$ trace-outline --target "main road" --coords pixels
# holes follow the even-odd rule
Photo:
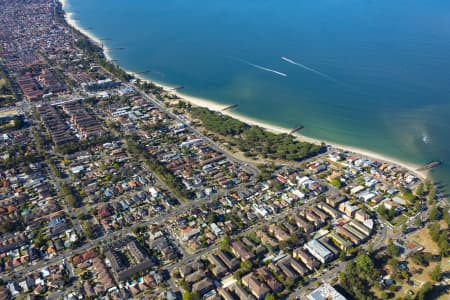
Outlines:
[[[127,87],[137,90],[140,95],[146,99],[151,102],[162,111],[172,118],[176,120],[181,123],[187,127],[194,133],[204,140],[210,147],[219,152],[224,153],[230,161],[232,161],[240,165],[245,170],[249,173],[253,174],[254,177],[259,176],[260,172],[256,167],[249,163],[245,161],[241,160],[237,158],[231,153],[227,150],[220,146],[208,137],[201,133],[197,128],[186,122],[186,120],[175,114],[169,109],[160,101],[154,97],[142,91],[133,85],[127,84]]]

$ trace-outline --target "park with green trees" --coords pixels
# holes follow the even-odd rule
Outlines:
[[[191,113],[192,117],[201,121],[203,126],[206,130],[225,138],[230,145],[233,145],[247,157],[261,157],[265,159],[278,160],[300,161],[313,156],[325,150],[324,145],[317,145],[297,140],[294,136],[286,134],[276,134],[258,126],[252,126],[229,116],[200,107],[192,107],[189,112]]]

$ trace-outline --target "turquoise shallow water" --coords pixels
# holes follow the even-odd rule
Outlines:
[[[104,43],[109,47],[125,47],[124,51],[115,51],[111,53],[121,66],[136,72],[151,69],[150,79],[168,84],[185,86],[184,93],[230,104],[239,103],[238,112],[259,119],[287,127],[293,127],[299,123],[306,125],[303,134],[333,142],[369,149],[401,160],[420,164],[441,158],[445,164],[431,172],[436,181],[450,187],[450,61],[450,2],[434,0],[427,1],[411,0],[324,0],[320,1],[290,0],[194,0],[70,0],[67,10],[73,12],[80,25],[101,38],[111,38]]]

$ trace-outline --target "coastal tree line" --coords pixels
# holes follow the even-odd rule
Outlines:
[[[287,134],[276,134],[268,131],[258,126],[252,126],[236,119],[202,107],[192,107],[189,111],[194,119],[198,119],[202,122],[202,126],[207,130],[226,138],[229,143],[237,147],[245,155],[250,157],[257,156],[274,160],[283,160],[300,161],[313,156],[325,150],[324,145],[317,145],[306,142],[302,142]]]

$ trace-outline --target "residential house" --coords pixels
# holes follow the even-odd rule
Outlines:
[[[248,288],[252,294],[253,295],[258,299],[264,299],[264,298],[270,291],[269,287],[264,283],[260,282],[258,278],[256,277],[254,273],[250,273],[242,278],[242,282],[244,286]]]

